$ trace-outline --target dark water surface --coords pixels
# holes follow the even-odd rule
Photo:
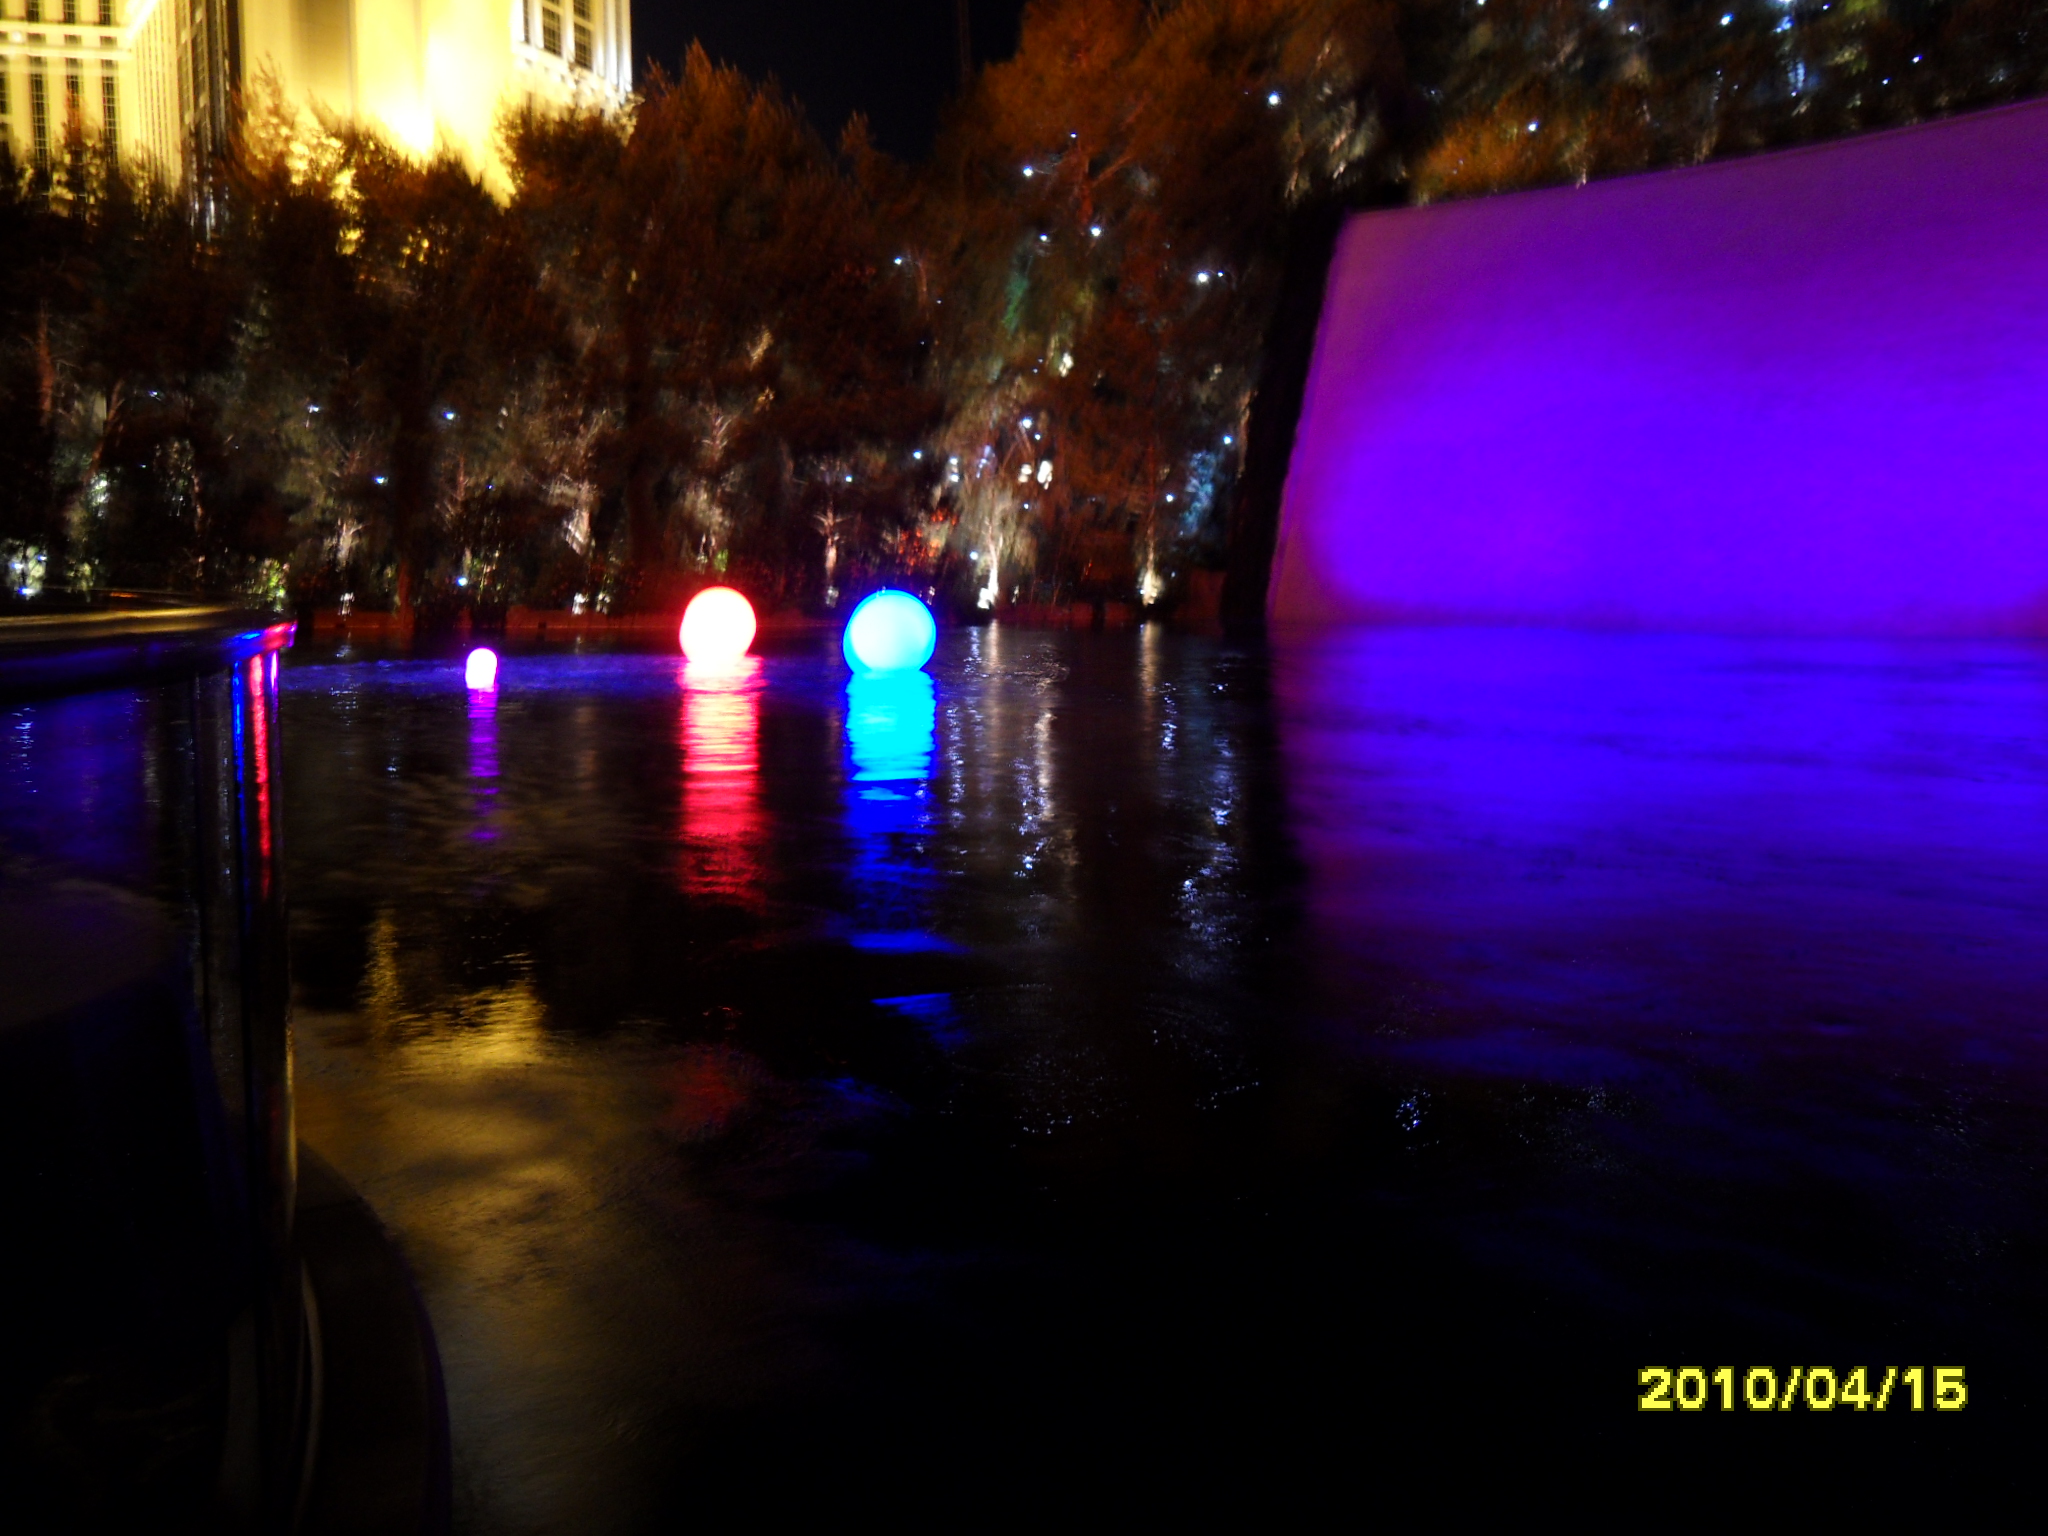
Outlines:
[[[509,656],[495,704],[467,698],[457,662],[294,660],[283,701],[302,1133],[353,1178],[407,1247],[440,1332],[453,1418],[458,1526],[476,1532],[673,1530],[695,1517],[913,1493],[971,1513],[1107,1488],[1143,1505],[1419,1477],[1409,1447],[1539,1448],[1618,1467],[1662,1447],[1818,1445],[1938,1462],[2038,1405],[2048,1208],[2048,653],[2038,648],[1386,631],[1248,650],[1175,634],[1060,635],[999,629],[944,634],[931,679],[850,689],[832,643],[711,679],[651,656]],[[1638,1415],[1635,1371],[1650,1366],[1967,1368],[1964,1414]]]

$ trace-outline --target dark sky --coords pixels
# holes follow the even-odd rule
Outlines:
[[[714,59],[736,65],[759,77],[773,73],[807,108],[827,138],[834,138],[851,112],[866,111],[878,143],[906,159],[920,156],[928,149],[941,105],[956,91],[955,0],[631,0],[636,75],[650,59],[673,71],[690,39],[700,40]],[[1014,51],[1023,0],[970,0],[974,53],[983,62],[1005,58]]]

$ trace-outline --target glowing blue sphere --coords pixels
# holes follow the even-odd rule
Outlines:
[[[936,622],[926,605],[908,592],[887,589],[874,593],[857,606],[846,626],[842,648],[849,667],[857,673],[907,671],[922,668],[932,657],[936,643]]]

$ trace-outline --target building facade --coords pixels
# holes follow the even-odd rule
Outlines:
[[[519,105],[619,107],[632,87],[628,0],[0,0],[0,132],[16,163],[50,168],[75,133],[174,177],[224,147],[239,94],[274,76],[291,102],[379,128],[416,154],[451,147],[485,175],[495,175],[494,131],[501,108]]]

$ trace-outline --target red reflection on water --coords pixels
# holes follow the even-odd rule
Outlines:
[[[761,662],[749,656],[734,664],[709,668],[687,663],[677,671],[681,693],[676,734],[682,766],[678,839],[680,844],[679,877],[685,893],[751,905],[762,900],[764,821],[759,801],[759,738]]]
[[[757,1062],[743,1053],[718,1047],[701,1046],[690,1048],[664,1076],[668,1105],[660,1120],[664,1129],[676,1139],[689,1144],[714,1140],[735,1126],[755,1105],[761,1075]]]
[[[250,657],[242,666],[246,700],[246,716],[249,723],[248,742],[251,776],[255,786],[258,833],[259,882],[262,895],[268,897],[272,889],[274,860],[270,710],[275,678],[275,654]]]

